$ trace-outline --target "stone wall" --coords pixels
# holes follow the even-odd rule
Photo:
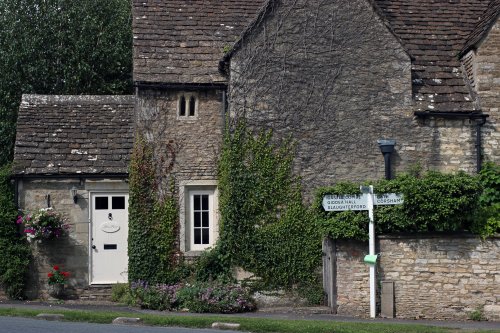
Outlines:
[[[74,178],[62,179],[24,179],[18,181],[19,196],[18,201],[20,209],[31,211],[48,207],[48,196],[50,196],[50,206],[56,211],[64,215],[68,220],[70,227],[68,235],[53,240],[31,243],[33,259],[30,269],[30,273],[26,295],[30,299],[47,297],[47,273],[51,271],[52,265],[59,265],[62,269],[71,273],[68,283],[68,296],[73,297],[79,297],[89,286],[89,234],[90,230],[89,211],[89,190],[128,190],[128,185],[122,180],[115,180],[97,179],[89,180]],[[78,201],[75,205],[69,191],[74,186],[78,189]]]
[[[366,0],[319,2],[300,0],[292,2],[283,2],[269,9],[269,13],[242,41],[241,46],[230,59],[229,106],[232,117],[246,116],[255,128],[270,128],[281,137],[291,137],[298,142],[295,168],[302,177],[306,191],[311,192],[319,186],[330,185],[341,180],[359,181],[384,177],[384,164],[376,140],[383,138],[396,138],[396,150],[393,156],[395,172],[405,171],[418,162],[426,169],[437,169],[445,171],[465,170],[472,173],[475,169],[474,124],[461,120],[415,119],[416,107],[412,97],[411,59],[399,42],[384,24]]]
[[[465,235],[435,235],[433,236],[380,236],[377,241],[377,252],[381,254],[377,270],[377,281],[394,281],[395,289],[395,310],[397,318],[468,319],[468,315],[475,310],[481,309],[489,320],[500,320],[500,314],[500,237],[491,238],[484,241],[476,237]],[[362,262],[368,250],[368,243],[342,241],[337,243],[337,273],[338,313],[365,317],[369,316],[369,267]]]
[[[490,115],[483,130],[484,136],[484,153],[487,160],[491,160],[496,162],[500,162],[500,66],[500,22],[497,21],[490,31],[487,37],[478,48],[475,57],[476,88],[479,96],[479,103],[482,111]]]

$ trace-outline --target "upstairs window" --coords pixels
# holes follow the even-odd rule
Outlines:
[[[180,93],[178,100],[178,117],[182,119],[194,119],[197,115],[198,103],[198,99],[195,93]]]

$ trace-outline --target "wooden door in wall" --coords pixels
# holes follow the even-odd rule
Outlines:
[[[91,284],[103,284],[122,283],[128,281],[128,259],[127,248],[128,226],[128,201],[129,197],[128,193],[90,193],[91,205],[91,230],[90,247],[91,259],[90,280]]]

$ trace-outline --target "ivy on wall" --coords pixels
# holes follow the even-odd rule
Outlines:
[[[480,207],[477,215],[472,226],[472,231],[484,238],[495,233],[500,233],[500,165],[492,162],[486,162],[483,166],[478,178],[483,188],[483,190],[479,199]]]
[[[0,252],[3,258],[0,261],[0,284],[10,298],[18,299],[23,298],[23,291],[25,287],[31,253],[29,246],[24,238],[19,232],[16,223],[17,211],[13,199],[14,195],[12,186],[10,182],[10,166],[4,166],[0,168]]]
[[[146,143],[143,137],[138,136],[135,142],[130,165],[129,190],[130,194],[128,252],[129,260],[129,281],[137,281],[142,280],[151,283],[169,283],[178,281],[179,271],[175,269],[179,261],[176,255],[176,243],[178,228],[178,205],[172,195],[167,195],[162,199],[158,198],[152,147]]]
[[[286,287],[315,281],[317,277],[316,273],[321,261],[321,237],[314,225],[312,215],[303,204],[299,179],[292,174],[293,146],[290,141],[279,144],[272,143],[272,132],[262,132],[255,136],[241,121],[232,132],[226,130],[218,169],[218,177],[220,225],[219,239],[215,248],[200,259],[198,273],[203,279],[226,277],[230,276],[232,267],[240,267],[253,273],[268,285]]]

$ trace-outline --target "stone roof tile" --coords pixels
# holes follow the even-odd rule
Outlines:
[[[476,26],[469,36],[467,41],[461,51],[461,55],[463,55],[471,49],[475,47],[485,36],[491,27],[493,25],[494,25],[500,15],[500,0],[494,0],[490,2],[488,7],[484,13],[482,18],[476,25]]]
[[[23,95],[18,115],[17,130],[14,158],[14,173],[19,175],[68,174],[90,174],[127,173],[130,154],[133,144],[133,130],[134,96],[74,96],[42,95]]]
[[[264,0],[162,0],[133,0],[134,68],[134,81],[138,82],[159,83],[213,83],[224,82],[225,78],[218,72],[218,63],[224,52],[224,48],[233,44],[244,28],[258,12]]]
[[[390,24],[394,32],[402,41],[413,58],[412,69],[413,94],[419,111],[462,112],[476,110],[465,82],[458,55],[466,43],[468,38],[482,21],[492,3],[500,0],[418,0],[374,0],[375,5],[379,8]]]

